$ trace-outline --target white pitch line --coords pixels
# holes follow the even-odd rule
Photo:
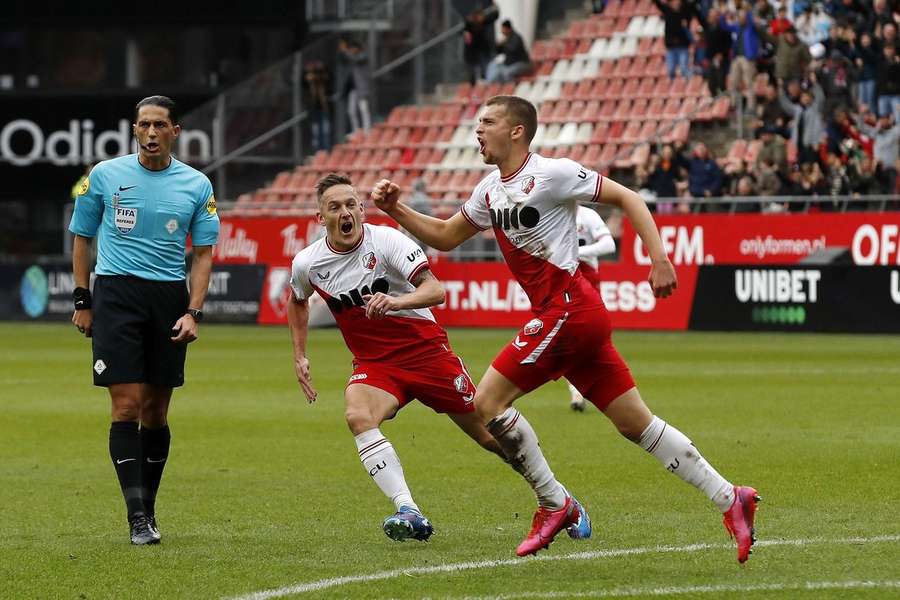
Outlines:
[[[887,581],[811,581],[796,583],[780,583],[735,585],[731,584],[649,588],[621,588],[580,592],[534,592],[508,593],[492,596],[447,598],[443,600],[503,600],[526,599],[583,598],[615,598],[639,596],[672,596],[692,594],[711,594],[733,592],[778,591],[799,590],[797,591],[870,589],[900,589],[900,581],[889,580]]]
[[[733,549],[733,544],[720,544],[700,543],[681,546],[666,546],[644,547],[579,552],[559,555],[543,554],[534,557],[464,562],[424,567],[414,567],[377,572],[369,574],[341,576],[251,593],[233,597],[229,600],[266,600],[292,595],[323,590],[351,584],[385,580],[405,575],[412,576],[445,573],[519,565],[534,562],[602,559],[656,553],[686,553],[712,549]],[[867,544],[900,541],[900,534],[867,537],[856,537],[831,539],[817,538],[774,540],[761,540],[755,544],[755,548],[774,546],[803,546],[819,544]]]

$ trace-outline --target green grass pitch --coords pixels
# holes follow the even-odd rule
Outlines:
[[[651,409],[686,433],[716,468],[732,481],[755,485],[763,496],[757,522],[760,543],[746,566],[738,566],[717,512],[701,494],[666,472],[653,458],[619,436],[594,407],[583,414],[571,413],[563,382],[550,383],[516,404],[536,428],[555,474],[587,505],[595,525],[594,539],[576,542],[563,535],[537,559],[515,560],[514,549],[530,525],[534,502],[529,486],[509,468],[471,442],[449,420],[414,402],[382,428],[400,454],[412,492],[438,532],[429,543],[393,543],[379,527],[392,508],[362,469],[343,417],[342,389],[350,371],[349,356],[336,330],[313,331],[310,342],[313,375],[321,398],[308,406],[294,380],[287,328],[204,326],[188,354],[187,385],[176,394],[170,414],[172,449],[157,506],[164,542],[155,548],[129,546],[123,505],[107,452],[109,408],[106,392],[90,385],[90,344],[68,325],[0,324],[0,598],[233,598],[294,585],[292,598],[557,598],[580,597],[888,598],[900,595],[900,336],[616,333],[615,339]],[[512,331],[450,330],[450,340],[477,380]]]

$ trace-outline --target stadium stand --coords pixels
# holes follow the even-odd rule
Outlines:
[[[279,174],[270,185],[239,197],[231,214],[246,216],[257,214],[307,214],[315,205],[314,181],[331,170],[347,171],[359,188],[366,189],[381,177],[390,177],[409,195],[413,180],[423,178],[439,212],[449,202],[463,200],[486,169],[474,144],[474,125],[481,102],[496,94],[515,94],[529,99],[538,107],[540,124],[531,147],[545,156],[566,156],[607,174],[612,168],[629,169],[646,162],[652,142],[687,142],[692,123],[726,120],[731,106],[727,97],[712,99],[702,77],[668,79],[665,74],[663,32],[664,24],[651,0],[627,0],[610,4],[605,12],[573,21],[561,36],[535,41],[531,50],[534,73],[510,84],[462,83],[441,104],[396,106],[384,121],[368,131],[358,131],[329,152],[319,151],[305,164]]]

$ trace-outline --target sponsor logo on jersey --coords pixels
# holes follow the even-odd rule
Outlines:
[[[516,207],[512,208],[495,209],[493,208],[489,209],[491,220],[493,227],[505,230],[526,228],[529,229],[534,228],[538,223],[540,218],[540,214],[538,210],[531,206]]]
[[[377,260],[373,252],[368,252],[370,253],[365,254],[362,259],[362,263],[365,268],[369,270],[373,270],[377,264]]]
[[[355,289],[327,298],[326,302],[331,310],[335,313],[340,312],[346,308],[361,307],[366,304],[362,296],[372,295],[379,292],[387,294],[389,290],[389,284],[386,278],[379,278],[373,281],[371,289],[367,286],[364,286],[360,289]]]
[[[520,340],[518,334],[513,342],[512,342],[515,347],[519,350],[520,350],[527,346],[528,342],[522,341]]]
[[[214,195],[211,195],[207,201],[206,205],[206,209],[209,215],[214,216],[216,215],[216,201]]]
[[[466,393],[468,390],[468,381],[465,374],[460,374],[453,381],[456,391],[462,394]]]
[[[329,279],[331,274],[330,271],[328,271],[324,273],[325,274],[318,272],[316,274],[320,281],[325,281]]]
[[[535,180],[534,176],[529,175],[523,180],[522,185],[522,190],[525,194],[529,194],[535,186]]]
[[[539,319],[533,319],[524,326],[523,330],[523,334],[527,336],[531,336],[536,334],[541,331],[543,326],[543,322]]]
[[[406,256],[407,260],[410,262],[414,262],[417,257],[422,255],[422,249],[420,248],[412,252]]]
[[[78,193],[79,197],[80,196],[86,195],[90,187],[90,182],[89,177],[84,177],[81,183]]]
[[[136,225],[138,217],[138,209],[131,207],[120,207],[116,206],[115,211],[115,225],[119,232],[126,234],[132,231]]]

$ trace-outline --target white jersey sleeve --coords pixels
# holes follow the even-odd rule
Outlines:
[[[598,173],[569,159],[564,158],[546,162],[550,169],[551,185],[557,197],[563,201],[597,202],[599,200],[603,177]]]
[[[429,267],[427,257],[421,247],[409,237],[394,228],[386,227],[380,227],[376,230],[380,233],[379,247],[389,266],[399,273],[406,280],[412,282],[417,275]]]
[[[488,229],[492,226],[488,204],[486,197],[488,187],[487,182],[490,177],[486,177],[480,181],[473,191],[469,199],[461,207],[460,211],[468,222],[478,229],[483,231]]]
[[[305,300],[309,298],[314,291],[309,279],[309,273],[311,264],[309,252],[301,251],[295,257],[292,262],[290,285],[297,300]]]

